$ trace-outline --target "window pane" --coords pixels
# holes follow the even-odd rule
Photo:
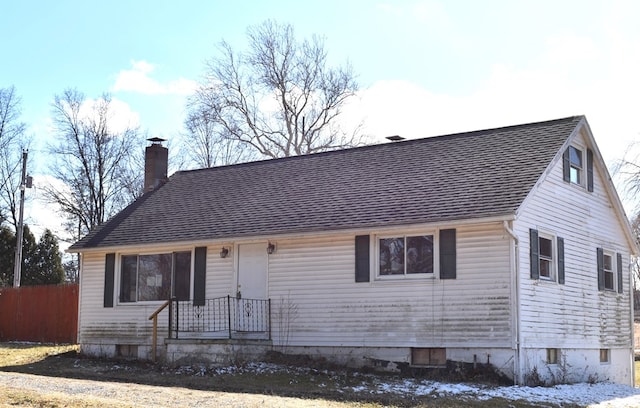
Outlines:
[[[612,272],[606,271],[605,272],[604,276],[605,278],[605,288],[608,289],[613,290],[614,288],[614,275]]]
[[[604,254],[603,259],[603,263],[605,274],[604,272],[605,282],[605,288],[612,290],[614,289],[614,284],[613,261],[613,257],[610,255]]]
[[[379,255],[380,275],[387,275],[404,274],[404,238],[385,238],[379,240]]]
[[[541,277],[547,277],[547,278],[551,277],[551,264],[550,260],[540,259],[540,269],[539,273]]]
[[[137,255],[130,255],[128,256],[122,256],[121,261],[120,298],[120,302],[136,302],[136,287]]]
[[[569,149],[570,155],[570,161],[572,166],[578,166],[576,167],[582,168],[582,152],[574,147],[570,147]]]
[[[552,241],[549,239],[544,238],[540,237],[539,240],[539,250],[540,256],[549,259],[553,258],[552,257],[553,250],[552,249]]]
[[[171,264],[172,254],[156,254],[152,255],[139,255],[138,283],[138,301],[161,300],[168,300],[170,296],[171,278]]]
[[[571,167],[570,170],[570,179],[571,183],[577,184],[581,184],[581,178],[580,173],[581,175],[581,170],[574,167]]]
[[[426,236],[421,236],[407,237],[407,249],[406,254],[407,272],[408,274],[415,273],[433,273],[433,235],[428,235]]]
[[[189,300],[190,294],[191,259],[191,252],[179,252],[174,254],[174,296],[179,300]]]

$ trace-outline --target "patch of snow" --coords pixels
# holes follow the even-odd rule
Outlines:
[[[519,400],[535,403],[550,403],[556,405],[575,404],[592,408],[621,408],[640,407],[640,389],[618,384],[607,383],[560,385],[551,387],[495,386],[459,383],[455,384],[419,379],[379,376],[354,372],[347,375],[352,379],[358,379],[361,384],[348,386],[342,384],[346,373],[308,367],[299,367],[287,366],[270,363],[249,363],[245,365],[235,365],[223,367],[182,366],[174,369],[176,374],[202,376],[208,373],[216,375],[234,375],[246,373],[263,374],[285,373],[291,376],[291,383],[298,383],[296,375],[326,375],[336,382],[336,391],[340,393],[347,391],[366,394],[390,394],[420,396],[432,395],[441,397],[452,396],[477,400],[489,400],[493,398],[501,398],[514,401]],[[327,383],[323,382],[318,387],[327,387]]]
[[[552,387],[537,387],[515,386],[495,387],[465,384],[452,384],[429,381],[421,381],[408,379],[401,381],[389,381],[385,383],[364,385],[349,388],[354,392],[407,394],[421,396],[433,394],[440,396],[453,395],[480,400],[488,400],[492,398],[503,398],[509,400],[520,400],[537,403],[570,404],[576,404],[584,406],[608,408],[619,407],[640,407],[640,389],[618,384],[609,383],[560,385]]]
[[[552,387],[523,387],[515,386],[481,390],[481,394],[490,397],[500,397],[513,400],[525,400],[533,402],[551,402],[559,404],[568,403],[597,407],[635,407],[640,406],[640,389],[618,384],[604,383],[589,384],[583,383],[579,384],[565,385],[559,385]]]

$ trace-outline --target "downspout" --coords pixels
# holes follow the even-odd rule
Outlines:
[[[82,347],[83,339],[81,338],[82,332],[81,333],[82,315],[82,301],[83,289],[82,291],[83,283],[83,275],[84,277],[83,269],[83,265],[84,257],[83,253],[78,253],[78,311],[77,315],[76,338],[76,344],[80,345],[80,352],[83,353]]]
[[[630,272],[632,267],[630,261],[629,268],[629,274],[628,272],[629,280],[630,304],[630,322],[631,344],[630,356],[631,372],[630,384],[629,385],[633,387],[635,384],[635,378],[636,373],[635,366],[635,330],[634,323],[635,325],[634,310],[635,302],[634,295],[634,291],[633,287],[634,283],[633,273]]]
[[[514,273],[512,277],[511,293],[512,301],[512,310],[514,314],[513,324],[514,326],[514,346],[515,351],[514,366],[514,384],[517,385],[520,383],[520,336],[519,323],[520,309],[519,294],[520,290],[519,281],[519,261],[518,250],[519,240],[509,224],[509,222],[505,220],[503,224],[505,230],[513,239],[513,250],[510,256],[510,261],[511,265],[514,265]]]

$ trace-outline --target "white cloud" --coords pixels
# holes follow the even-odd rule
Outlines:
[[[112,97],[109,106],[109,110],[107,114],[107,118],[109,127],[114,133],[120,133],[131,128],[136,128],[140,126],[140,121],[139,114],[131,109],[128,103]],[[95,111],[98,107],[98,103],[102,100],[89,98],[84,101],[80,107],[79,118],[82,120],[86,120],[97,117]]]
[[[586,37],[567,33],[548,38],[546,51],[532,58],[527,66],[522,67],[496,63],[488,75],[471,90],[461,95],[438,94],[408,81],[379,81],[359,94],[360,100],[347,110],[347,116],[365,117],[365,131],[380,141],[385,136],[396,134],[411,138],[421,137],[538,121],[582,114],[586,115],[603,155],[609,164],[622,157],[628,144],[639,136],[640,128],[637,119],[637,97],[640,93],[640,56],[635,50],[640,49],[640,38],[627,37],[623,40],[617,35],[611,35],[611,41],[599,44]]]
[[[143,60],[139,61],[131,60],[132,68],[128,70],[121,70],[118,74],[115,83],[112,88],[113,92],[124,91],[134,92],[151,95],[169,94],[186,95],[193,93],[196,87],[196,82],[183,78],[162,83],[150,76],[156,70],[154,65]]]
[[[346,123],[350,124],[364,117],[364,131],[373,142],[384,142],[384,137],[397,134],[409,138],[425,137],[539,121],[584,114],[589,122],[599,148],[610,169],[622,158],[631,143],[640,139],[640,123],[638,119],[638,96],[640,92],[640,54],[640,35],[636,32],[620,32],[613,23],[608,27],[607,38],[581,36],[571,32],[555,33],[546,39],[544,50],[520,65],[495,62],[488,75],[467,92],[455,95],[434,92],[415,83],[402,80],[388,80],[375,82],[371,87],[360,92],[358,99],[345,109]]]
[[[131,109],[129,104],[116,98],[111,99],[110,109],[111,115],[110,120],[111,120],[110,124],[116,132],[121,132],[128,128],[136,128],[140,126],[140,121],[139,114]]]
[[[582,37],[571,33],[564,33],[566,34],[549,37],[546,42],[548,50],[545,56],[545,62],[557,64],[571,64],[583,62],[584,63],[594,61],[598,58],[601,58],[600,51],[591,38]]]

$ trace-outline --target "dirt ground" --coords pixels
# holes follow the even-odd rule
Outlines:
[[[205,406],[281,407],[338,407],[342,408],[391,406],[404,407],[422,406],[455,407],[459,406],[480,407],[535,407],[540,405],[496,399],[475,402],[472,397],[457,397],[438,395],[414,395],[393,393],[369,393],[360,391],[370,382],[403,381],[399,377],[359,372],[302,360],[276,361],[220,368],[200,366],[172,367],[144,362],[91,359],[78,355],[76,346],[48,346],[17,344],[0,344],[0,401],[0,406],[54,407]]]

